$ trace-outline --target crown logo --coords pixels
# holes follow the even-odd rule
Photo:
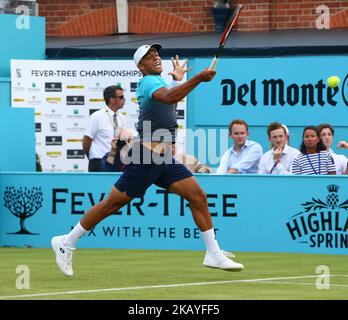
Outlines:
[[[339,189],[339,186],[334,184],[330,184],[332,185],[328,185],[327,188],[330,193],[333,192],[337,193]]]

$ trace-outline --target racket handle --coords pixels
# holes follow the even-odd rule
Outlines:
[[[218,60],[217,56],[216,58],[215,56],[209,68],[209,70],[215,70]]]

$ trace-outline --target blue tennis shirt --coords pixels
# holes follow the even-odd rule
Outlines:
[[[141,141],[162,141],[175,142],[177,125],[176,114],[175,108],[177,104],[166,104],[156,100],[154,100],[152,96],[154,92],[163,87],[170,89],[170,85],[160,75],[147,75],[139,81],[136,92],[136,96],[138,101],[140,110],[138,119],[137,128]]]

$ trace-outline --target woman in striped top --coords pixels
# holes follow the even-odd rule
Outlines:
[[[320,138],[320,134],[317,127],[311,126],[306,126],[303,131],[303,140],[300,149],[300,154],[294,160],[292,164],[292,174],[311,175],[315,175],[336,174],[336,170],[334,161],[330,153],[326,151],[326,147],[322,142]]]

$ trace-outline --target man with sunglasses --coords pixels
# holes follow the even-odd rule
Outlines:
[[[112,139],[117,137],[119,130],[126,127],[126,118],[120,111],[124,106],[125,102],[124,91],[120,85],[112,85],[105,88],[103,94],[106,106],[103,108],[95,112],[91,115],[82,141],[84,152],[89,159],[88,172],[102,172],[101,164],[101,160],[108,151],[109,153]]]

